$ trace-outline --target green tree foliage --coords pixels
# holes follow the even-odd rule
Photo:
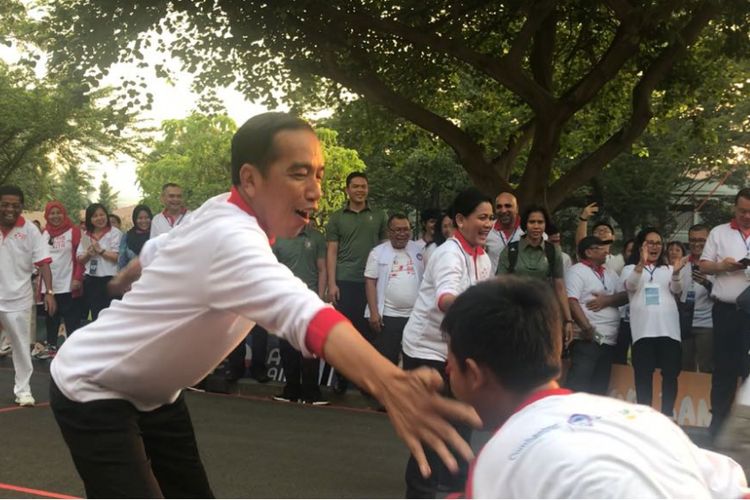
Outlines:
[[[55,62],[95,84],[115,61],[127,60],[143,64],[143,51],[154,44],[184,62],[184,69],[196,74],[196,88],[234,84],[249,98],[275,105],[280,95],[301,110],[348,102],[354,94],[420,127],[450,147],[474,184],[491,194],[515,187],[523,203],[542,202],[553,208],[597,175],[620,154],[629,150],[654,117],[664,117],[692,100],[731,60],[747,55],[749,15],[746,2],[703,0],[640,2],[621,0],[561,2],[550,0],[500,2],[481,0],[448,3],[428,0],[351,0],[258,2],[239,0],[138,0],[115,6],[108,0],[59,0],[54,3],[49,25]],[[157,74],[169,74],[159,65]]]
[[[75,165],[70,165],[63,170],[59,175],[59,180],[53,185],[53,198],[59,201],[65,206],[69,213],[72,220],[76,221],[76,217],[82,216],[82,212],[91,202],[90,200],[95,190],[92,184],[92,176],[87,172]]]
[[[106,173],[105,172],[99,187],[98,202],[105,206],[109,212],[117,208],[117,203],[119,192],[113,190],[112,186],[108,181]]]

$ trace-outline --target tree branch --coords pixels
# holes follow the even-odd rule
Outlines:
[[[530,64],[534,80],[544,89],[552,95],[553,65],[553,60],[557,22],[557,17],[554,12],[549,12],[541,24],[534,37],[534,42],[530,56]]]
[[[520,153],[529,142],[534,134],[535,120],[529,120],[517,129],[515,133],[511,135],[504,150],[499,155],[492,159],[491,164],[496,173],[503,179],[507,181],[509,179],[513,164]]]
[[[624,21],[631,13],[633,8],[631,4],[626,0],[605,0],[605,3],[620,21]]]
[[[661,53],[644,72],[640,80],[633,89],[632,98],[632,114],[630,120],[617,132],[588,156],[573,167],[550,187],[548,200],[551,206],[557,206],[575,187],[583,184],[595,176],[608,163],[633,143],[645,129],[651,118],[651,95],[657,84],[661,82],[669,72],[676,61],[698,37],[702,30],[718,12],[717,4],[709,0],[699,6],[688,23],[684,26],[676,40],[665,49]]]

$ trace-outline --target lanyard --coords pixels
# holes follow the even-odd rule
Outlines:
[[[644,269],[649,273],[650,277],[649,282],[653,282],[653,277],[656,270],[657,269],[656,266],[653,266],[653,269],[650,269],[650,266],[645,266]]]
[[[183,218],[185,214],[183,211],[178,217],[174,219],[174,223],[169,216],[165,216],[171,228],[172,227],[179,225]]]
[[[750,238],[746,238],[743,232],[738,227],[738,232],[742,240],[742,241],[746,248],[746,253],[750,255]]]
[[[602,284],[604,289],[604,291],[608,291],[608,289],[606,283],[606,278],[604,272],[600,275],[592,266],[588,266],[591,270],[593,273]]]
[[[518,230],[518,226],[517,228],[516,226],[511,234],[510,238],[506,239],[504,231],[501,228],[499,231],[500,236],[502,240],[504,246],[507,246],[513,239],[515,235]]]

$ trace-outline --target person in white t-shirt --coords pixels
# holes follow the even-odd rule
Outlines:
[[[209,199],[186,221],[167,234],[149,240],[141,251],[143,273],[121,300],[115,300],[96,321],[78,330],[60,349],[51,366],[50,405],[89,497],[178,498],[213,497],[200,457],[182,389],[200,381],[242,341],[256,322],[286,339],[306,357],[320,356],[383,404],[397,432],[418,459],[421,473],[430,475],[421,442],[431,445],[452,471],[458,468],[454,455],[470,459],[472,450],[448,422],[457,421],[476,426],[480,424],[475,412],[464,404],[444,399],[437,394],[442,382],[438,373],[428,370],[405,373],[376,352],[340,313],[324,302],[272,254],[271,242],[277,237],[294,238],[318,207],[324,170],[322,147],[310,124],[287,113],[264,113],[248,120],[232,138],[232,191]],[[137,273],[140,259],[132,260],[122,273]]]
[[[652,381],[654,372],[657,367],[661,368],[662,384],[661,408],[663,413],[669,417],[673,416],[678,384],[678,377],[681,370],[681,340],[678,311],[675,296],[682,293],[679,274],[687,259],[681,259],[675,267],[666,264],[662,235],[654,228],[646,228],[637,234],[633,260],[638,264],[625,266],[621,275],[628,293],[630,308],[630,319],[633,343],[632,348],[632,361],[634,372],[637,399],[640,404],[651,405],[653,394]]]
[[[80,264],[84,266],[84,308],[90,312],[92,320],[96,320],[103,309],[109,307],[112,299],[107,291],[107,284],[118,271],[118,264],[120,241],[122,234],[119,230],[111,225],[107,209],[101,203],[93,203],[86,208],[85,216],[86,231],[77,250],[77,258]]]
[[[31,336],[30,316],[29,311],[33,304],[33,292],[30,278],[35,267],[39,269],[39,273],[46,289],[44,296],[45,309],[49,314],[54,315],[57,307],[53,285],[53,278],[49,265],[51,261],[49,249],[36,226],[21,215],[23,209],[24,197],[22,190],[15,186],[0,186],[0,326],[7,336],[12,346],[12,359],[15,372],[14,383],[15,403],[21,406],[31,406],[35,404],[30,385],[33,368],[30,350]]]
[[[483,247],[493,223],[492,201],[476,189],[472,188],[458,194],[453,203],[453,220],[456,230],[453,236],[435,250],[427,265],[416,302],[403,332],[402,355],[404,369],[411,370],[426,366],[444,374],[448,350],[446,340],[439,328],[445,313],[459,294],[474,284],[491,277],[491,262]],[[458,475],[452,475],[443,470],[429,478],[422,477],[417,470],[417,463],[412,455],[407,465],[405,476],[407,488],[405,498],[424,498],[435,497],[440,488],[460,489],[465,477],[465,471]],[[436,456],[428,453],[428,460],[439,467],[439,461]],[[468,429],[458,428],[465,436],[469,436]]]
[[[697,447],[675,423],[652,408],[606,397],[562,390],[556,382],[561,370],[560,312],[550,288],[538,280],[505,276],[472,287],[459,296],[446,314],[442,327],[449,339],[448,372],[451,388],[456,397],[476,407],[485,427],[495,432],[472,464],[464,498],[740,498],[750,493],[743,469],[730,458]]]
[[[438,228],[436,232],[434,241],[427,245],[423,252],[424,267],[426,268],[430,255],[441,245],[454,235],[455,229],[452,216],[447,213],[443,213],[438,219]]]
[[[424,269],[422,249],[420,243],[410,240],[411,228],[408,218],[402,214],[394,214],[388,218],[388,232],[389,240],[375,247],[369,254],[364,272],[366,293],[368,305],[364,314],[368,320],[376,349],[394,364],[398,364],[403,331],[416,301]]]
[[[34,356],[38,359],[48,359],[56,356],[58,337],[60,322],[64,321],[66,336],[71,336],[80,325],[81,319],[80,304],[81,300],[83,277],[83,267],[78,261],[76,257],[77,250],[81,240],[81,233],[78,227],[71,221],[63,204],[58,201],[51,201],[46,204],[45,211],[46,226],[42,235],[43,240],[48,245],[50,254],[52,258],[51,268],[55,290],[55,298],[58,306],[55,314],[46,313],[46,332],[47,338],[43,349]],[[46,293],[46,287],[42,286],[42,292]]]
[[[182,188],[176,183],[169,182],[162,186],[161,199],[164,209],[161,213],[156,214],[151,221],[150,234],[150,239],[170,231],[185,221],[190,212],[184,205]]]
[[[486,246],[488,255],[492,264],[491,273],[496,275],[500,256],[509,243],[519,241],[524,234],[521,224],[517,198],[512,193],[504,192],[498,195],[495,200],[495,212],[496,220],[487,238]]]
[[[599,295],[612,296],[618,295],[623,288],[620,278],[612,271],[603,267],[608,250],[605,242],[594,236],[587,236],[578,243],[579,262],[571,267],[565,278],[566,286],[571,314],[576,323],[578,330],[570,347],[571,366],[568,372],[565,385],[572,390],[605,395],[609,387],[611,369],[620,321],[619,303],[613,302],[606,307],[594,311],[586,304]]]
[[[415,241],[419,246],[420,250],[423,254],[426,248],[435,242],[436,238],[440,232],[439,222],[442,214],[440,210],[435,208],[421,210],[420,216],[422,231],[421,237]]]

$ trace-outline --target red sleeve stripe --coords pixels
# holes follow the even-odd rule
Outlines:
[[[331,307],[326,306],[318,311],[309,323],[306,335],[305,342],[306,348],[319,357],[323,357],[323,349],[327,338],[334,326],[342,322],[349,322],[349,320],[339,312]]]

